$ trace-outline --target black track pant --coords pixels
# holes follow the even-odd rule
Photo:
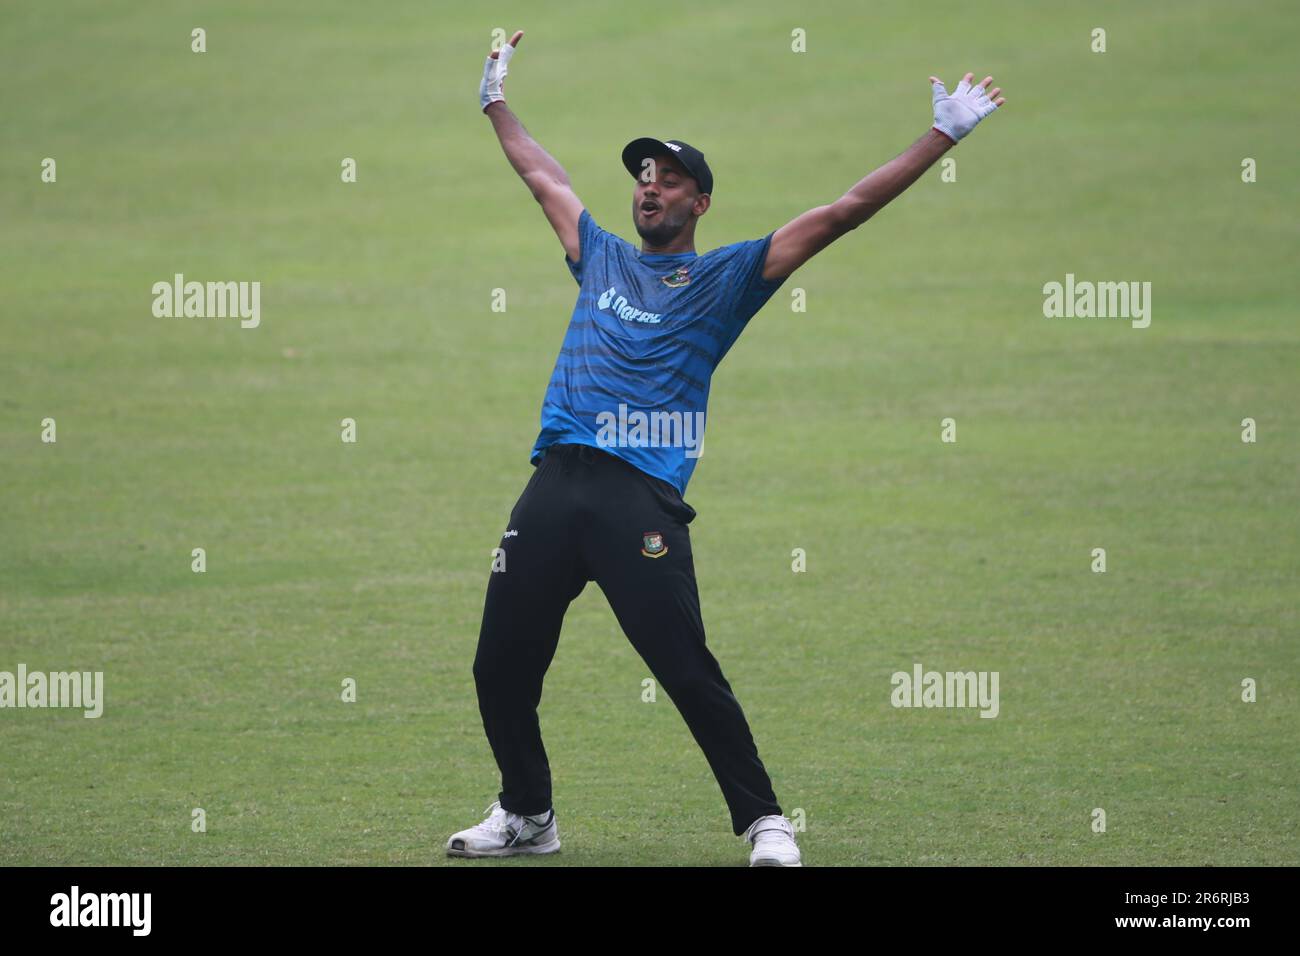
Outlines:
[[[513,509],[503,541],[504,569],[491,572],[473,671],[484,728],[502,776],[501,807],[528,816],[547,812],[552,806],[551,776],[537,717],[544,676],[556,650],[564,613],[589,580],[595,580],[606,596],[624,632],[679,711],[703,751],[728,804],[734,832],[739,836],[758,817],[781,812],[742,710],[705,641],[687,525],[696,515],[672,486],[595,447],[559,444],[548,449]]]

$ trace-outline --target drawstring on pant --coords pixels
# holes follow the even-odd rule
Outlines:
[[[602,453],[597,449],[591,446],[578,444],[561,444],[550,447],[547,455],[554,454],[560,459],[563,473],[567,475],[572,473],[572,464],[575,458],[585,464],[591,465],[597,462],[598,458]]]

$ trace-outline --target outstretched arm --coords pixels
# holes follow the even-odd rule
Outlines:
[[[579,262],[580,252],[578,222],[584,206],[572,189],[567,175],[561,165],[536,142],[505,103],[503,89],[508,64],[524,32],[517,31],[506,46],[488,56],[480,89],[482,109],[491,121],[506,157],[542,208],[570,259]]]
[[[950,96],[939,79],[931,77],[935,122],[931,129],[902,153],[866,176],[835,202],[809,210],[776,231],[769,246],[762,275],[764,279],[785,278],[837,239],[865,222],[918,179],[925,171],[982,119],[1005,102],[998,87],[987,91],[991,76],[972,88],[969,72]]]

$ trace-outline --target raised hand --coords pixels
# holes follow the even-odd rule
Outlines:
[[[933,127],[956,142],[971,132],[982,119],[1004,103],[1006,98],[998,96],[1000,88],[987,89],[993,78],[987,75],[978,85],[972,86],[973,73],[966,73],[953,93],[949,94],[941,80],[933,76],[929,78],[932,85],[934,113]]]
[[[484,112],[492,102],[504,102],[503,84],[508,72],[508,64],[523,34],[521,29],[513,35],[508,43],[499,50],[490,53],[485,62],[483,77],[479,88],[481,107]]]

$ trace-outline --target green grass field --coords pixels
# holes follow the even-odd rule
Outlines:
[[[0,864],[469,864],[442,856],[448,833],[478,821],[500,784],[478,715],[471,670],[492,550],[525,480],[542,396],[577,293],[557,240],[502,155],[475,94],[493,28],[527,30],[505,86],[512,109],[559,161],[600,224],[634,240],[621,146],[638,135],[678,136],[706,150],[718,181],[699,250],[759,236],[842,193],[929,128],[929,75],[993,74],[1009,101],[955,150],[957,182],[933,170],[895,204],[799,271],[753,321],[715,376],[708,444],[687,494],[708,640],[744,708],[786,814],[803,811],[805,864],[1300,864],[1300,448],[1299,144],[1292,86],[1300,17],[1291,3],[988,4],[938,17],[908,3],[564,4],[499,3],[485,20],[465,4],[26,3],[0,9],[0,63],[7,103],[0,139],[0,488],[0,669],[104,671],[107,701],[97,721],[70,710],[0,710]],[[507,865],[744,865],[717,784],[670,700],[640,701],[646,671],[593,583],[572,607],[540,708],[564,851]],[[237,319],[154,318],[151,285],[180,271],[189,279],[261,281],[261,326],[242,330]],[[891,673],[925,669],[1000,672],[1000,713],[891,707]],[[1151,281],[1152,320],[1044,318],[1042,286],[1065,278]],[[207,29],[207,53],[190,52],[191,28]],[[340,182],[342,158],[357,160],[357,183]],[[942,418],[957,420],[957,443],[940,442]],[[1107,29],[1107,52],[1090,52],[1092,28]],[[807,30],[807,53],[790,52],[792,29]],[[357,420],[357,443],[339,440],[344,417]],[[1107,549],[1107,573],[1090,571],[1094,547]],[[791,573],[792,549],[806,549],[807,573]],[[1244,157],[1258,161],[1258,182],[1241,182]],[[1258,681],[1258,701],[1241,702],[1242,679]],[[41,182],[43,158],[57,160],[57,183]],[[1244,417],[1258,422],[1258,442],[1241,442]],[[57,443],[40,441],[44,418],[57,420]],[[507,290],[508,311],[492,312],[492,289]],[[807,312],[791,311],[792,289],[806,289]]]

